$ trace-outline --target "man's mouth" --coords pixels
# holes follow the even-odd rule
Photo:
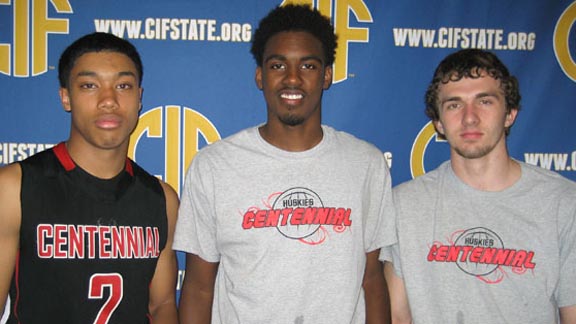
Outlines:
[[[304,97],[302,94],[296,93],[283,93],[279,96],[283,99],[290,100],[299,100],[303,98]]]

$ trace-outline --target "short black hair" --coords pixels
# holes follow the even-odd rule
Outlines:
[[[60,57],[58,67],[58,76],[60,87],[67,88],[69,84],[70,73],[74,66],[78,58],[84,54],[94,52],[115,52],[123,54],[129,57],[134,64],[138,73],[138,77],[139,85],[141,85],[143,77],[143,65],[139,54],[136,48],[129,42],[110,33],[95,32],[84,36],[75,41],[64,50]]]
[[[258,66],[262,66],[265,47],[270,38],[281,32],[294,31],[308,32],[321,42],[324,51],[325,65],[329,66],[334,63],[337,44],[337,37],[334,32],[334,29],[330,22],[330,19],[322,15],[318,10],[307,5],[298,5],[290,4],[285,6],[279,6],[269,12],[267,16],[260,21],[252,40],[251,52]]]
[[[495,54],[488,51],[477,49],[465,49],[454,52],[443,59],[436,69],[426,92],[425,97],[426,108],[425,113],[432,121],[439,121],[439,111],[438,94],[440,84],[444,84],[461,80],[463,78],[479,78],[484,73],[493,78],[500,81],[500,85],[505,97],[506,110],[508,113],[513,109],[520,110],[520,102],[521,98],[518,81],[516,77],[510,74],[508,69]],[[505,134],[509,133],[508,127]]]

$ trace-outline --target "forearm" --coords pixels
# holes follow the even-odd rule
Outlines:
[[[187,254],[186,259],[186,271],[183,283],[179,308],[179,313],[180,323],[185,324],[209,324],[211,320],[216,275],[218,270],[218,263],[207,262],[195,255],[191,254]]]
[[[175,302],[166,302],[166,303],[159,305],[153,309],[151,309],[151,318],[152,316],[151,324],[178,324],[178,318],[177,307]]]
[[[576,305],[565,307],[560,308],[560,323],[563,324],[576,324]]]
[[[391,323],[390,314],[390,310],[388,294],[386,290],[385,284],[377,283],[372,283],[373,287],[365,289],[366,315],[366,324],[386,324]]]
[[[394,274],[393,264],[385,261],[384,270],[386,283],[388,287],[391,309],[391,318],[393,324],[412,324],[412,319],[404,284],[402,279]]]
[[[390,303],[386,281],[383,274],[383,265],[378,259],[379,250],[367,254],[367,260],[365,274],[363,280],[363,285],[365,297],[366,311],[366,324],[386,324],[391,323],[390,314]]]
[[[168,223],[168,238],[164,249],[161,254],[156,267],[156,271],[150,289],[150,301],[149,306],[152,324],[178,324],[178,313],[176,299],[176,283],[178,275],[178,264],[176,252],[171,249],[172,245],[179,202],[176,192],[165,182],[161,182],[166,198],[166,211]]]
[[[197,290],[190,289],[188,293],[182,295],[181,298],[179,308],[179,318],[181,324],[210,324],[212,312],[213,294],[209,292],[204,292]]]

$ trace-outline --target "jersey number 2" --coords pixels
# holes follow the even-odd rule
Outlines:
[[[104,299],[104,292],[105,288],[108,288],[109,292],[108,298],[100,310],[93,324],[107,324],[113,313],[120,303],[123,297],[123,277],[118,273],[106,273],[104,274],[93,274],[90,279],[90,283],[88,297],[90,299]]]

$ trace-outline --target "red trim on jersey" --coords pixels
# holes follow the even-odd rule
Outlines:
[[[53,146],[53,150],[56,156],[66,171],[70,171],[74,169],[76,165],[72,158],[71,158],[64,142],[61,142],[54,147]],[[134,175],[133,171],[133,167],[129,159],[127,157],[126,160],[125,171],[129,173],[132,177]]]
[[[126,165],[125,169],[127,173],[128,172],[131,176],[134,176],[133,167],[131,162],[127,157],[126,161]]]
[[[53,150],[56,156],[66,171],[70,171],[74,169],[76,165],[70,156],[67,150],[66,146],[64,142],[61,142],[53,148]]]

